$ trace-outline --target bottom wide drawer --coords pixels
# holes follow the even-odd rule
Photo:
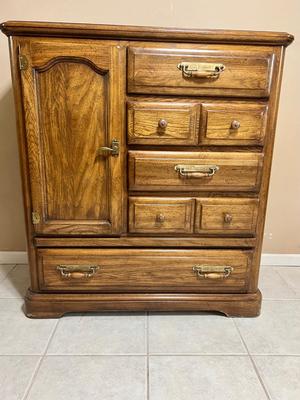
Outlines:
[[[221,293],[233,292],[238,293],[247,292],[248,279],[253,252],[248,250],[179,250],[129,249],[38,249],[38,258],[39,284],[41,290],[51,291],[114,292],[168,292]]]

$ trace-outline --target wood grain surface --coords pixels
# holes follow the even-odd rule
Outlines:
[[[63,42],[57,39],[52,42],[39,40],[29,40],[25,39],[20,42],[20,51],[28,58],[29,68],[21,72],[21,78],[25,109],[25,118],[31,185],[33,211],[40,216],[40,221],[34,227],[36,232],[52,234],[106,234],[120,232],[123,228],[122,217],[124,210],[118,206],[123,200],[123,178],[121,172],[124,161],[124,150],[116,157],[105,157],[99,153],[100,146],[110,146],[113,138],[122,141],[124,113],[120,113],[119,109],[123,106],[124,86],[123,64],[119,62],[125,51],[115,44],[96,44],[92,48],[90,42],[81,43],[79,47],[71,41]],[[103,64],[100,56],[103,49]]]
[[[192,29],[136,26],[124,25],[88,24],[80,23],[46,22],[24,21],[7,21],[0,24],[0,29],[7,35],[39,36],[70,37],[79,37],[83,38],[88,37],[96,39],[106,38],[131,39],[166,41],[170,40],[175,41],[195,42],[238,43],[267,44],[288,46],[294,39],[293,35],[284,32],[238,30]]]
[[[267,106],[263,104],[252,103],[242,104],[233,102],[227,103],[220,103],[206,102],[201,105],[200,141],[201,144],[218,145],[263,145],[266,126]],[[239,127],[234,129],[234,122],[238,123]]]
[[[39,264],[40,288],[48,290],[79,291],[88,290],[102,292],[112,292],[116,291],[129,292],[161,292],[214,292],[218,293],[235,292],[246,292],[252,252],[247,250],[181,250],[101,249],[40,249],[38,252]],[[63,278],[56,267],[60,265],[94,265],[99,267],[95,275],[87,279],[81,279]],[[200,279],[193,270],[194,265],[204,265],[224,267],[231,266],[233,270],[229,277],[221,279]]]
[[[128,102],[128,111],[127,118],[128,128],[127,132],[129,144],[162,145],[196,145],[198,142],[199,116],[199,108],[197,104],[179,102],[181,103],[165,102],[160,100],[156,102]],[[160,126],[160,121],[164,121],[166,127]]]
[[[169,192],[170,191],[203,191],[207,190],[218,191],[250,191],[258,192],[260,185],[260,181],[263,157],[261,153],[237,153],[197,152],[135,151],[129,151],[129,189],[134,190],[153,191],[157,190]],[[202,165],[207,166],[216,165],[220,168],[212,177],[190,178],[186,178],[180,175],[175,169],[175,165]]]
[[[268,97],[272,75],[273,53],[272,48],[264,48],[258,49],[245,46],[237,47],[205,45],[195,46],[173,45],[169,47],[156,45],[152,46],[142,44],[138,47],[130,47],[128,55],[128,92],[133,93],[162,94],[193,95],[197,96],[206,95],[219,96]],[[184,76],[177,66],[180,62],[201,63],[222,63],[226,69],[216,78],[189,78]]]
[[[177,198],[137,197],[129,197],[129,232],[134,233],[151,233],[155,234],[174,233],[178,234],[193,233],[194,223],[194,214],[195,202],[193,199],[185,198]]]
[[[31,287],[26,297],[26,314],[31,317],[57,317],[69,312],[112,310],[148,311],[153,310],[212,310],[235,316],[258,316],[262,298],[257,287],[266,208],[285,47],[294,39],[291,34],[271,32],[190,30],[59,23],[8,22],[1,24],[1,30],[10,36],[11,61],[17,116],[18,134],[31,279]],[[183,61],[203,63],[224,63],[225,69],[216,79],[185,78],[176,66]],[[175,169],[177,164],[219,166],[213,176],[192,178],[180,175]],[[221,279],[218,274],[202,279],[193,270],[194,265],[204,265],[212,267],[233,267],[231,274]],[[62,265],[72,265],[81,268],[96,264],[100,267],[89,278],[82,272],[74,272],[68,279],[56,267]],[[99,156],[99,146],[110,147],[113,139],[119,141],[119,156]],[[27,60],[27,67],[20,69],[20,56]],[[39,217],[32,220],[33,211]]]

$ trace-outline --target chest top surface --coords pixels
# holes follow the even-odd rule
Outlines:
[[[279,45],[288,46],[294,39],[293,35],[285,32],[259,31],[237,30],[196,29],[171,28],[159,27],[120,25],[90,24],[80,23],[43,22],[27,21],[7,21],[0,25],[1,30],[8,36],[17,35],[39,36],[70,37],[101,38],[120,38],[126,40],[143,40],[166,41],[194,42],[211,43],[231,43],[248,44],[271,45]]]

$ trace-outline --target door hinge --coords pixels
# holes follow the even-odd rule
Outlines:
[[[19,69],[22,70],[26,70],[28,67],[28,61],[26,56],[25,55],[19,54]]]
[[[32,212],[32,223],[35,224],[39,224],[40,222],[40,214],[37,212]]]

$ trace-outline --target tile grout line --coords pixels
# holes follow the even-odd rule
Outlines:
[[[243,356],[247,357],[249,355],[246,353],[204,353],[194,352],[186,353],[182,352],[178,353],[171,352],[173,353],[151,353],[150,357],[151,356],[158,357],[182,357],[180,356],[187,357],[191,356],[204,357],[210,357],[212,356],[221,357],[227,356],[232,357],[238,357]]]
[[[43,359],[47,354],[47,352],[49,348],[51,342],[55,334],[60,321],[60,319],[58,319],[54,327],[53,331],[50,336],[44,352],[43,355]]]
[[[27,400],[32,387],[36,377],[40,369],[42,362],[43,361],[45,357],[51,341],[57,329],[58,323],[59,325],[59,320],[58,320],[55,325],[51,334],[50,335],[44,351],[33,374],[31,379],[26,389],[22,398],[22,400]]]
[[[252,356],[250,353],[249,349],[244,339],[236,322],[234,318],[232,318],[234,324],[236,328],[244,346],[247,352],[251,363],[259,381],[265,393],[268,400],[272,400],[271,396],[259,372]]]
[[[198,353],[152,353],[148,356],[161,357],[223,357],[248,357],[249,353]],[[112,357],[147,357],[147,354],[141,353],[88,353],[84,354],[62,353],[49,353],[45,355],[48,357]],[[263,357],[300,357],[300,354],[271,354],[257,353],[252,356]],[[4,353],[6,354],[0,354],[0,358],[3,357],[43,357],[43,355],[30,353],[26,354]]]
[[[36,366],[29,382],[27,386],[21,399],[22,400],[26,400],[32,386],[36,376],[40,368],[43,358],[44,357],[40,355],[39,357],[40,357],[38,362]]]
[[[296,300],[300,298],[298,297],[296,292],[293,288],[285,279],[283,275],[277,270],[279,269],[275,267],[271,267],[274,269],[275,273],[278,277],[283,285],[289,290],[290,290],[294,297],[286,299],[282,298],[284,299],[278,298],[278,297],[274,299],[270,298],[265,298],[262,300]]]
[[[4,277],[0,280],[0,284],[3,284],[6,279],[7,279],[9,274],[16,268],[17,264],[0,264],[0,266],[3,265],[14,265],[11,268]]]
[[[280,271],[276,270],[277,273],[281,279],[293,293],[296,297],[297,299],[298,293],[297,294],[296,290],[294,290],[293,286],[292,286],[287,282],[289,281],[286,281],[284,277],[284,272],[282,275]]]

